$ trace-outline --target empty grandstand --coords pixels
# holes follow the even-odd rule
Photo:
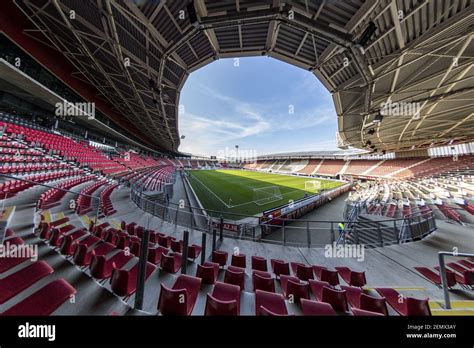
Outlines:
[[[454,0],[250,1],[143,1],[18,0],[1,2],[0,18],[0,316],[147,316],[336,316],[340,318],[359,316],[474,316],[474,159],[473,76],[474,50],[472,28],[474,3]],[[310,72],[333,97],[338,150],[263,153],[250,159],[243,157],[244,150],[235,144],[235,155],[219,157],[220,147],[210,156],[180,151],[181,141],[186,138],[179,129],[181,91],[190,74],[215,60],[266,55]],[[245,127],[197,116],[192,130],[229,127],[220,134],[243,144],[253,134],[261,143],[273,141],[241,129]],[[238,109],[254,128],[268,130],[275,126],[242,103]],[[405,103],[418,107],[409,118],[402,114]],[[298,129],[286,124],[284,135],[298,137]],[[230,96],[216,95],[219,99],[236,103]],[[220,112],[217,107],[209,106],[209,116]],[[208,119],[208,128],[200,127]]]

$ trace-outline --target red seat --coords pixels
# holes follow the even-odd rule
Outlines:
[[[442,284],[441,278],[439,272],[438,274],[426,267],[414,267],[415,269],[430,281],[439,287],[441,287],[441,282]],[[452,287],[456,285],[457,282],[455,276],[453,272],[447,271],[446,273],[447,283],[448,287]]]
[[[353,271],[347,267],[335,267],[339,274],[342,278],[348,285],[358,287],[362,287],[367,284],[365,274],[365,272],[357,272]]]
[[[252,270],[256,270],[263,271],[268,272],[267,261],[265,258],[258,256],[252,256],[251,260],[252,266]]]
[[[158,248],[149,248],[148,253],[148,261],[156,265],[160,263],[162,256],[162,254],[167,254],[169,251],[170,250],[166,248],[161,246],[156,247]]]
[[[231,265],[237,267],[246,268],[246,256],[243,254],[232,254],[231,263]]]
[[[114,262],[117,269],[122,267],[134,257],[126,255],[124,251],[121,251],[108,259],[103,255],[96,255],[96,250],[91,251],[93,255],[90,267],[91,275],[97,279],[104,279],[109,278],[112,274],[114,268],[113,266]]]
[[[213,284],[216,282],[218,275],[219,269],[219,265],[216,263],[210,262],[206,262],[203,264],[198,264],[197,266],[196,273],[196,277],[201,278],[203,284]]]
[[[130,253],[136,256],[140,256],[141,242],[135,241],[131,241],[130,248]]]
[[[228,253],[224,251],[219,251],[217,250],[213,252],[212,257],[212,262],[219,264],[220,267],[224,267],[227,263]]]
[[[171,243],[171,250],[178,253],[182,253],[183,251],[183,242],[181,239],[180,241],[172,240]]]
[[[263,290],[269,292],[275,292],[275,283],[270,273],[261,271],[253,271],[252,275],[253,287],[253,291],[259,290]]]
[[[403,316],[431,316],[431,312],[429,306],[428,299],[417,299],[410,297],[406,297],[397,292],[395,289],[389,288],[376,288],[375,290],[382,296],[383,296],[393,309]]]
[[[188,258],[194,260],[201,254],[202,248],[201,246],[193,244],[194,245],[189,246],[188,249]]]
[[[309,316],[334,316],[338,314],[336,312],[330,304],[322,302],[315,301],[303,298],[301,300],[301,304],[302,310],[304,315]]]
[[[360,308],[360,298],[362,293],[363,293],[361,288],[357,287],[341,285],[341,289],[346,291],[346,297],[348,301],[352,308]]]
[[[255,312],[257,316],[264,315],[288,315],[288,313],[283,295],[271,292],[260,290],[256,290],[255,301]]]
[[[313,267],[301,263],[291,262],[291,266],[293,271],[293,274],[297,277],[302,280],[307,281],[310,279],[314,279]]]
[[[321,275],[320,280],[328,282],[330,285],[335,286],[339,284],[339,280],[338,273],[337,271],[333,271],[329,270],[323,268],[322,270],[321,268]]]
[[[240,290],[239,286],[224,283],[220,282],[217,282],[214,287],[212,294],[207,294],[207,298],[205,310],[205,315],[214,315],[223,316],[240,315]]]
[[[0,258],[0,273],[2,273],[22,263],[27,260],[30,260],[30,258],[24,257],[25,258],[17,257],[3,257],[5,258]]]
[[[352,311],[355,317],[356,316],[384,316],[383,314],[376,312],[369,311],[361,309],[353,308]]]
[[[78,266],[89,266],[92,259],[92,253],[88,251],[88,247],[87,245],[79,244],[75,249],[73,256],[73,262]]]
[[[138,264],[136,264],[129,270],[118,269],[115,263],[113,263],[113,268],[114,268],[110,282],[111,282],[111,288],[114,293],[119,296],[126,297],[131,296],[136,290],[137,279],[138,271]],[[149,278],[156,268],[156,266],[148,262],[147,261],[146,269],[145,280]]]
[[[54,271],[46,262],[42,261],[38,261],[0,280],[0,304],[4,303],[24,290],[41,279],[52,273]]]
[[[301,281],[299,278],[291,276],[281,275],[280,280],[283,293],[284,297],[289,299],[291,303],[299,303],[301,299],[309,299],[309,285],[306,283]]]
[[[322,301],[322,291],[323,287],[331,287],[331,285],[327,282],[316,280],[311,280],[310,278],[309,283],[310,287],[313,294],[318,301]]]
[[[180,315],[182,316],[191,315],[192,311],[194,307],[201,284],[201,279],[187,275],[181,274],[177,279],[175,283],[171,289],[167,288],[162,282],[158,305],[158,309],[162,315]]]
[[[331,305],[334,309],[335,310],[339,312],[348,312],[348,307],[345,290],[339,290],[331,288],[324,286],[322,289],[322,302],[325,302],[331,304]]]
[[[283,274],[284,275],[290,275],[290,272],[289,263],[285,261],[276,259],[270,259],[272,268],[274,274],[278,277]]]
[[[168,248],[170,248],[171,243],[171,239],[167,236],[162,235],[158,235],[158,244],[161,246]]]
[[[176,273],[181,268],[182,264],[182,255],[179,253],[175,253],[172,255],[167,255],[163,254],[161,260],[160,264],[162,269],[167,272],[172,273]]]
[[[313,269],[315,276],[316,274],[317,279],[321,280],[321,271],[324,269],[328,269],[325,266],[313,265]]]
[[[385,298],[380,298],[374,297],[364,293],[362,293],[360,297],[360,309],[368,311],[373,312],[379,313],[386,316],[388,315],[388,311]]]
[[[48,316],[56,310],[73,295],[77,292],[65,279],[59,279],[51,282],[23,300],[1,314],[7,316],[19,315],[24,316]]]
[[[224,279],[224,283],[231,284],[239,286],[241,290],[244,290],[245,278],[245,272],[243,269],[239,268],[235,268],[231,266],[229,266],[229,267],[225,272]]]

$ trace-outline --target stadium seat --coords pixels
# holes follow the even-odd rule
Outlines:
[[[310,288],[313,294],[318,301],[322,301],[322,293],[323,287],[327,287],[331,288],[331,285],[327,282],[316,280],[311,280],[310,278],[309,282]]]
[[[178,240],[172,240],[171,243],[171,249],[173,252],[182,253],[183,251],[183,242],[182,240],[176,241]]]
[[[169,250],[167,248],[160,246],[157,247],[148,249],[148,261],[156,265],[160,263],[163,254],[168,254]]]
[[[252,256],[251,260],[252,264],[252,270],[256,270],[263,271],[268,272],[267,261],[265,258],[258,256]]]
[[[320,278],[321,281],[325,281],[329,283],[330,285],[335,286],[339,285],[339,280],[338,273],[337,271],[333,271],[326,269],[322,268],[324,269],[321,269]]]
[[[253,287],[253,291],[259,290],[263,290],[269,292],[275,292],[275,285],[274,280],[270,274],[271,273],[260,271],[253,271],[252,275]]]
[[[291,262],[291,267],[294,275],[298,278],[304,281],[308,281],[310,279],[314,279],[313,267],[301,263]]]
[[[217,282],[214,287],[212,294],[207,294],[207,299],[205,309],[205,315],[224,316],[234,316],[240,314],[240,290],[239,286],[218,282]]]
[[[304,315],[309,316],[333,316],[337,315],[337,313],[330,304],[322,302],[315,301],[304,298],[301,299],[301,304],[302,310]]]
[[[368,311],[373,312],[379,313],[386,316],[388,315],[388,311],[385,298],[380,298],[374,297],[364,293],[362,293],[360,297],[360,309]]]
[[[245,272],[243,269],[230,266],[226,269],[224,277],[224,283],[231,284],[239,286],[241,290],[244,290],[245,278]]]
[[[439,273],[438,274],[426,267],[414,267],[416,270],[431,282],[439,287],[441,287],[442,282]],[[453,272],[448,271],[446,272],[447,284],[449,288],[450,288],[456,285],[456,280],[455,276]]]
[[[231,261],[231,265],[237,267],[246,268],[246,256],[243,254],[232,254]]]
[[[58,279],[49,283],[34,293],[1,314],[4,316],[47,316],[51,314],[76,293],[76,291],[65,279]]]
[[[346,296],[346,290],[339,290],[323,286],[321,296],[321,301],[331,304],[335,311],[340,312],[349,312]]]
[[[161,289],[158,302],[158,310],[163,315],[173,315],[186,316],[191,315],[201,286],[201,279],[187,275],[181,274],[177,279],[171,289],[166,287],[162,282],[161,285]]]
[[[335,267],[341,277],[348,285],[358,287],[362,287],[367,284],[366,278],[365,276],[365,272],[357,272],[353,271],[347,267]]]
[[[188,258],[193,260],[193,261],[201,254],[202,248],[201,246],[193,244],[194,245],[189,246],[188,249]]]
[[[90,271],[92,276],[97,279],[104,279],[109,278],[112,274],[114,268],[113,266],[115,263],[115,268],[121,268],[134,257],[126,255],[124,251],[121,251],[108,259],[103,255],[97,255],[95,250],[92,251],[93,256],[90,265]]]
[[[133,266],[131,270],[126,270],[117,268],[116,264],[112,263],[113,271],[110,281],[112,291],[117,295],[123,297],[128,297],[132,295],[136,290],[138,270],[138,263]],[[149,278],[156,268],[156,266],[148,262],[147,261],[146,269],[145,280]]]
[[[309,287],[308,283],[302,281],[297,277],[281,275],[280,280],[282,290],[284,297],[289,299],[293,303],[299,303],[301,299],[309,299]]]
[[[203,284],[213,284],[216,282],[218,275],[219,269],[219,265],[216,263],[210,262],[206,262],[203,264],[198,264],[197,266],[196,273],[196,277],[201,278]]]
[[[410,297],[406,297],[402,295],[395,290],[391,288],[376,288],[375,290],[383,297],[384,297],[391,307],[402,316],[431,316],[430,308],[428,303],[428,299],[417,299]],[[404,301],[400,301],[401,298]]]
[[[288,315],[287,309],[283,295],[271,292],[256,289],[255,298],[255,312],[257,316],[266,315]]]
[[[160,265],[163,270],[170,273],[176,273],[181,268],[182,264],[182,254],[176,253],[172,254],[174,255],[168,255],[162,254]]]
[[[220,267],[224,267],[227,263],[228,255],[228,253],[224,251],[219,251],[217,250],[213,252],[212,257],[212,262],[219,264]]]
[[[0,304],[4,303],[24,290],[41,279],[52,273],[53,273],[53,269],[44,261],[38,261],[0,280]]]
[[[271,264],[273,272],[277,277],[277,278],[281,275],[290,275],[290,267],[288,262],[282,260],[276,259],[271,259]]]

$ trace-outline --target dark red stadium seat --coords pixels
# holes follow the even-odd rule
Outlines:
[[[383,314],[376,312],[369,311],[361,309],[353,308],[352,311],[355,317],[356,316],[384,316]]]
[[[335,267],[339,274],[342,278],[348,285],[358,287],[362,287],[367,284],[366,278],[365,276],[365,272],[357,272],[353,271],[347,267]]]
[[[252,264],[252,270],[256,270],[263,271],[268,272],[267,261],[265,258],[258,256],[252,256],[251,260]]]
[[[300,279],[306,281],[310,279],[314,279],[313,267],[300,263],[295,262],[291,262],[291,267],[294,275]]]
[[[253,291],[259,290],[263,290],[269,292],[275,292],[275,283],[270,273],[261,271],[253,271],[252,275],[253,287]]]
[[[219,264],[220,267],[224,267],[227,263],[228,255],[228,253],[224,251],[219,251],[217,250],[213,252],[212,257],[212,262]]]
[[[127,297],[132,295],[136,290],[137,279],[138,271],[138,263],[133,266],[131,270],[118,269],[115,263],[113,263],[113,271],[110,282],[112,291],[117,295],[123,297]],[[147,262],[146,269],[145,280],[149,278],[156,268],[156,266],[151,263]]]
[[[337,313],[330,304],[322,302],[315,301],[303,298],[301,300],[301,304],[302,310],[304,315],[309,316],[333,316],[337,315]]]
[[[309,299],[309,287],[308,283],[302,281],[297,277],[282,275],[280,277],[281,286],[283,293],[284,297],[289,299],[293,303],[299,303],[301,299],[306,298],[304,299]]]
[[[2,273],[22,263],[27,260],[30,260],[30,258],[24,257],[23,258],[19,257],[3,257],[5,258],[0,258],[0,273]]]
[[[97,279],[104,279],[108,278],[112,275],[113,269],[113,264],[115,263],[116,268],[121,268],[134,257],[126,255],[124,251],[121,251],[108,259],[103,255],[96,255],[96,250],[91,251],[93,255],[90,267],[91,275]]]
[[[403,316],[431,316],[431,312],[429,306],[428,299],[417,299],[410,297],[406,297],[397,292],[395,289],[389,288],[376,288],[375,290],[382,296],[383,296],[393,309]]]
[[[237,267],[246,268],[246,255],[242,254],[232,254],[231,261],[231,265]]]
[[[201,278],[203,284],[213,284],[216,282],[218,275],[219,269],[219,265],[216,263],[210,262],[206,262],[203,264],[198,264],[197,266],[196,273],[196,277]]]
[[[148,261],[156,265],[160,263],[162,256],[162,254],[167,254],[169,251],[170,250],[166,248],[161,246],[159,246],[155,248],[149,248],[148,253]]]
[[[201,284],[201,279],[187,275],[181,274],[176,281],[171,289],[167,288],[162,282],[158,305],[158,309],[162,315],[180,315],[182,316],[191,315],[198,295]]]
[[[439,274],[438,272],[438,274],[426,267],[414,267],[416,270],[430,281],[439,287],[441,287],[441,278]],[[455,276],[453,272],[447,271],[446,273],[447,283],[448,287],[452,287],[456,285],[456,280]]]
[[[245,278],[245,272],[243,269],[239,268],[235,268],[230,266],[225,272],[224,279],[224,283],[231,284],[239,286],[241,290],[244,290]]]
[[[356,308],[360,308],[360,298],[362,293],[363,293],[361,288],[357,287],[341,285],[341,289],[346,291],[346,297],[351,307]]]
[[[289,263],[285,261],[276,259],[270,259],[272,268],[274,274],[278,277],[281,275],[290,275],[290,272]]]
[[[318,301],[322,301],[322,291],[323,287],[331,287],[331,285],[327,282],[316,280],[309,280],[309,284],[312,292],[315,297]]]
[[[379,313],[386,316],[388,315],[388,311],[385,298],[380,298],[374,297],[364,293],[362,293],[360,297],[360,309],[368,311],[373,312]]]
[[[264,315],[288,315],[287,309],[283,295],[271,292],[260,290],[256,290],[255,299],[255,312],[257,316]]]
[[[207,294],[207,298],[205,310],[205,315],[227,316],[240,315],[240,286],[225,283],[217,282],[214,287],[212,294]]]
[[[181,268],[182,264],[182,255],[178,253],[174,253],[173,255],[167,255],[163,254],[161,260],[160,264],[162,269],[167,272],[172,273],[176,273]]]
[[[73,295],[77,292],[65,279],[59,279],[51,282],[23,300],[1,314],[5,316],[46,316],[51,314],[56,310]]]
[[[172,240],[171,243],[171,250],[178,253],[182,253],[183,251],[183,242],[182,240],[176,241],[178,240]]]
[[[201,246],[194,244],[188,247],[188,258],[194,260],[201,254],[202,248]]]
[[[54,271],[46,262],[42,261],[38,261],[0,280],[0,304],[2,304],[10,299],[41,279],[52,273]]]
[[[158,235],[158,244],[166,248],[170,248],[172,240],[167,236]]]
[[[339,285],[339,280],[338,273],[337,271],[333,271],[326,269],[321,269],[321,276],[319,280],[328,282],[330,285],[335,286]]]
[[[346,296],[345,290],[339,290],[331,288],[324,286],[322,289],[321,299],[323,303],[324,302],[331,304],[334,309],[338,312],[349,312]]]
[[[324,266],[314,265],[313,264],[313,269],[315,276],[316,274],[317,279],[321,280],[321,273],[322,269],[326,269],[328,268]]]

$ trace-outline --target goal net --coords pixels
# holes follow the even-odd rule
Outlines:
[[[321,187],[321,182],[317,180],[307,180],[309,181],[305,181],[305,190],[314,192],[319,191],[320,191]]]
[[[254,188],[253,191],[253,201],[258,205],[265,205],[282,199],[283,197],[278,186],[268,186],[266,187]]]

